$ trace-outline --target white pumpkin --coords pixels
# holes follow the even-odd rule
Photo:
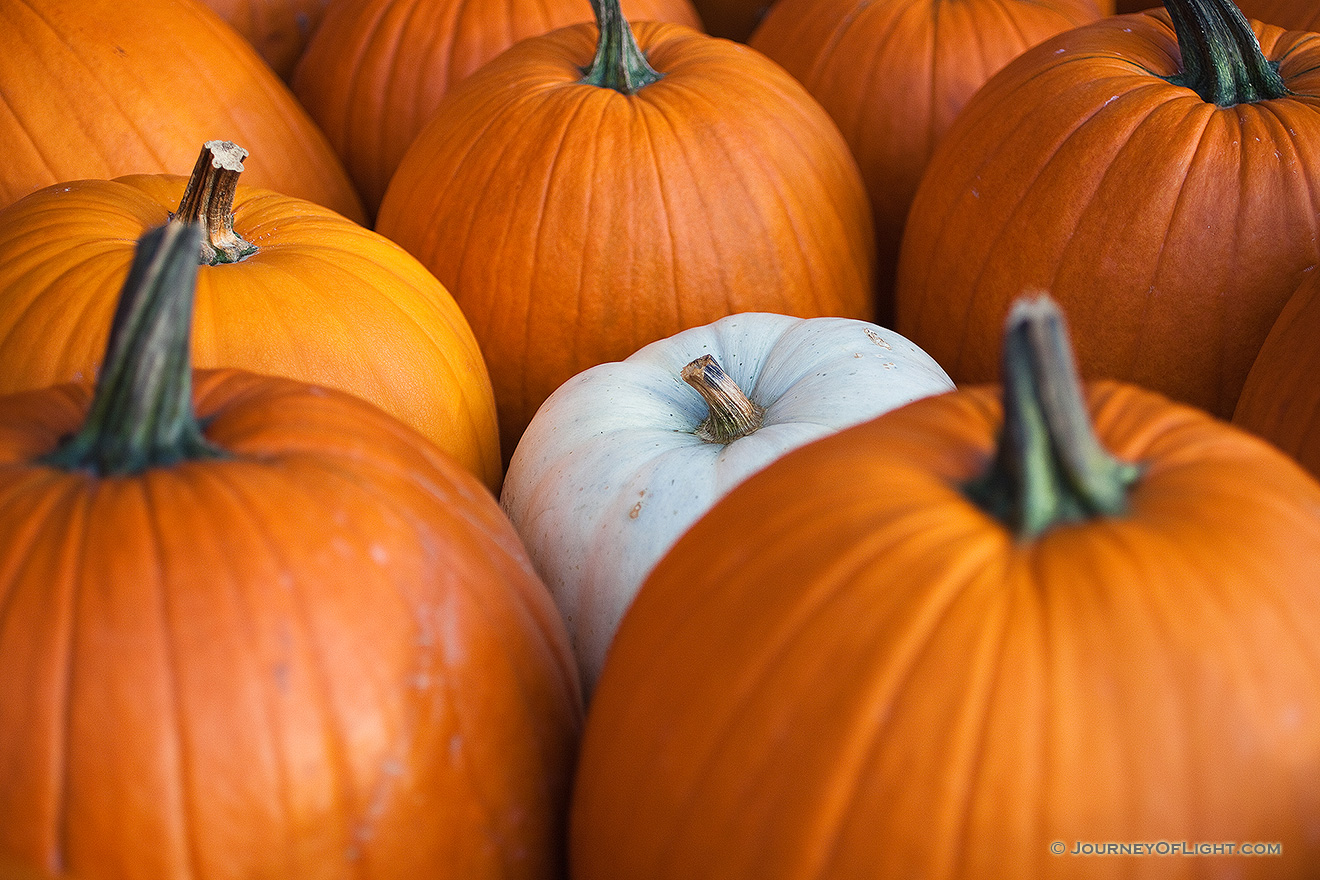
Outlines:
[[[954,389],[951,379],[929,355],[901,335],[868,322],[844,318],[799,318],[767,313],[741,313],[653,342],[623,361],[591,367],[559,387],[538,410],[514,452],[503,485],[501,504],[523,538],[538,573],[548,583],[570,632],[587,694],[593,689],[618,624],[647,574],[684,531],[735,485],[794,448],[924,396]],[[745,391],[746,399],[727,418],[760,420],[760,427],[734,439],[703,440],[705,419],[725,408],[709,381],[719,381],[720,367],[738,388],[730,389],[735,405]],[[708,354],[717,365],[685,382],[683,369]],[[704,394],[718,399],[711,407]]]

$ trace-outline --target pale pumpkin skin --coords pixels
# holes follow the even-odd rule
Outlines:
[[[500,502],[522,537],[537,570],[554,595],[568,627],[587,692],[593,688],[618,625],[648,572],[689,526],[736,485],[792,449],[922,397],[954,389],[952,381],[925,352],[897,333],[864,321],[842,318],[798,318],[770,313],[736,314],[648,345],[624,361],[599,365],[576,375],[549,397],[532,421],[512,457]],[[685,365],[706,354],[710,354],[755,404],[765,408],[762,427],[727,444],[706,441],[695,433],[710,411],[702,396],[680,377]]]

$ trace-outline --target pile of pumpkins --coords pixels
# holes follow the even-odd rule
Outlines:
[[[481,4],[433,0],[0,0],[8,42],[0,64],[0,745],[0,880],[401,880],[425,877],[601,880],[1312,876],[1320,859],[1320,122],[1320,16],[1311,0],[1118,0],[644,0]]]

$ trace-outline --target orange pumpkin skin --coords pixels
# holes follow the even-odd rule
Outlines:
[[[737,488],[688,532],[647,579],[616,637],[588,718],[575,786],[569,850],[575,880],[683,878],[969,878],[1114,877],[1117,859],[1054,855],[1050,843],[1126,841],[1280,841],[1282,857],[1121,857],[1133,876],[1305,877],[1320,858],[1314,827],[1320,809],[1320,488],[1268,445],[1203,413],[1132,386],[1095,382],[1087,397],[1099,437],[1115,455],[1147,466],[1124,517],[1065,525],[1025,542],[969,502],[958,487],[986,467],[1001,419],[998,389],[979,387],[926,399],[792,453]]]
[[[201,367],[236,367],[341,388],[371,401],[422,432],[497,492],[502,479],[494,395],[478,343],[457,304],[435,277],[397,245],[327,209],[299,199],[239,184],[235,201],[235,229],[260,250],[240,263],[199,267],[193,339],[194,362]],[[146,230],[163,224],[178,206],[187,180],[173,175],[130,175],[111,181],[78,181],[36,193],[0,212],[0,394],[93,378],[98,370],[119,291],[133,259],[135,244]]]
[[[1062,31],[1098,20],[1102,14],[1093,0],[975,0],[952,4],[944,0],[778,0],[747,43],[785,67],[824,107],[839,126],[862,171],[875,217],[878,259],[878,322],[892,324],[892,286],[904,221],[923,172],[936,144],[973,93],[994,73],[1031,46]]]
[[[1320,382],[1320,351],[1315,343],[1320,336],[1320,286],[1313,271],[1289,300],[1262,346],[1249,374],[1233,416],[1234,423],[1265,438],[1293,457],[1314,476],[1320,479]]]
[[[381,410],[343,393],[238,371],[198,371],[193,388],[208,437],[235,458],[189,462],[128,477],[103,478],[31,464],[85,419],[91,390],[83,384],[0,397],[0,725],[0,862],[40,877],[223,878],[551,878],[562,859],[563,820],[581,713],[576,676],[556,609],[491,495],[451,459]]]
[[[1261,343],[1305,270],[1320,261],[1320,243],[1309,234],[1320,208],[1320,39],[1253,23],[1266,58],[1276,61],[1290,97],[1220,108],[1161,78],[1179,73],[1179,49],[1166,12],[1112,17],[1062,34],[1020,56],[973,97],[932,158],[907,220],[896,285],[896,329],[932,354],[958,383],[991,381],[998,371],[998,328],[1012,298],[1031,287],[1049,289],[1068,314],[1083,375],[1133,381],[1228,419]]]
[[[524,40],[457,86],[407,153],[388,189],[375,228],[416,255],[454,295],[470,321],[491,370],[506,460],[537,407],[563,381],[596,364],[624,359],[645,344],[740,311],[768,311],[800,317],[828,315],[868,319],[873,312],[874,246],[870,210],[855,162],[831,120],[793,78],[754,50],[670,23],[636,23],[637,42],[663,78],[630,95],[578,82],[596,50],[596,27],[581,24]]]
[[[153,0],[125,3],[95,0],[0,0],[0,21],[8,38],[0,58],[0,97],[8,111],[0,121],[0,153],[6,157],[0,173],[0,208],[46,186],[82,178],[108,178],[137,173],[187,173],[194,165],[199,144],[218,137],[240,142],[253,153],[247,182],[319,203],[361,223],[366,216],[345,170],[321,132],[285,86],[244,39],[201,3]]]
[[[288,81],[310,38],[320,24],[330,0],[205,0],[206,5],[218,14],[254,46],[260,55],[283,80]]]
[[[1320,7],[1311,0],[1235,0],[1238,6],[1248,17],[1290,30],[1320,31]]]
[[[299,64],[292,84],[297,97],[326,135],[347,168],[370,213],[376,212],[392,175],[411,142],[425,126],[442,98],[455,84],[519,40],[593,18],[589,0],[538,0],[534,2],[482,3],[469,0],[346,0],[333,6]],[[689,0],[625,0],[622,7],[629,20],[661,20],[700,28],[700,21]]]

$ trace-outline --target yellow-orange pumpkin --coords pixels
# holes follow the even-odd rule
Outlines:
[[[457,304],[435,277],[397,245],[327,209],[303,200],[238,183],[242,148],[217,142],[206,145],[194,172],[194,193],[214,195],[208,204],[192,206],[221,215],[208,218],[208,235],[226,248],[232,228],[257,251],[234,262],[202,266],[198,280],[195,355],[198,366],[242,368],[340,388],[367,399],[424,433],[497,492],[502,475],[494,399],[489,376],[474,335]],[[190,179],[172,175],[133,175],[109,181],[86,180],[48,188],[0,211],[0,394],[93,377],[97,371],[118,292],[132,259],[134,242],[147,230],[166,222],[179,206]]]

